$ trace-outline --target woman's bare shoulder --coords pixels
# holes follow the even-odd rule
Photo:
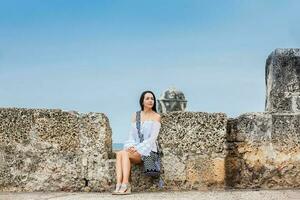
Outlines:
[[[155,121],[156,121],[160,122],[161,120],[161,115],[159,113],[155,113]]]

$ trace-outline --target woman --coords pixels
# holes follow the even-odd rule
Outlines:
[[[154,93],[151,91],[145,91],[141,94],[139,104],[140,102],[141,112],[140,121],[141,123],[140,130],[144,137],[144,141],[140,142],[138,135],[138,131],[136,127],[136,113],[133,113],[131,120],[131,128],[129,134],[128,140],[124,141],[124,149],[116,153],[116,178],[117,182],[116,187],[112,194],[131,194],[131,187],[129,182],[129,178],[131,170],[131,164],[142,164],[142,155],[149,155],[151,151],[157,152],[156,140],[161,126],[160,120],[160,116],[156,110],[156,99]]]

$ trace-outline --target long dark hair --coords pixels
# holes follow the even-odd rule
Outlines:
[[[146,93],[151,93],[152,94],[154,99],[154,103],[152,109],[153,111],[157,112],[156,107],[156,98],[153,92],[151,91],[147,91],[149,90],[145,91],[141,94],[139,102],[140,104],[141,109],[143,112],[144,108],[143,104],[144,98]]]

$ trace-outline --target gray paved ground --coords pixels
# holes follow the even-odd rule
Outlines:
[[[246,200],[250,199],[265,200],[284,200],[288,199],[295,200],[300,200],[300,190],[261,190],[259,191],[199,191],[177,192],[164,192],[142,193],[133,193],[130,195],[117,196],[110,193],[48,193],[3,193],[5,192],[0,193],[0,200],[94,200],[98,199],[104,200],[123,199],[148,200],[152,199],[169,200],[177,199],[200,200]]]

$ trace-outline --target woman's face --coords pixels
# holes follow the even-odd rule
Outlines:
[[[144,99],[143,103],[144,107],[151,108],[153,107],[154,103],[154,98],[152,94],[150,93],[146,93],[144,97]]]

